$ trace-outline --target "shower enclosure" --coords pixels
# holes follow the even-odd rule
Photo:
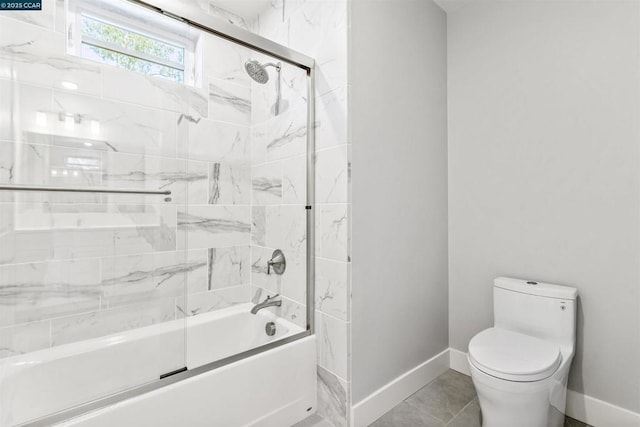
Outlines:
[[[313,184],[313,60],[203,12],[196,1],[67,0],[43,2],[43,11],[0,11],[0,426],[47,425],[176,383],[313,334]],[[268,299],[281,302],[251,314],[252,308]]]

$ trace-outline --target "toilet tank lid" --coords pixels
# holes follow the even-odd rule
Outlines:
[[[494,287],[516,292],[545,297],[552,298],[574,300],[577,298],[578,292],[577,288],[551,284],[530,280],[526,280],[503,277],[499,277],[494,280]]]

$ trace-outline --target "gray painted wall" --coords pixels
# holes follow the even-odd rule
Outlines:
[[[365,1],[354,0],[351,7],[350,118],[353,146],[353,209],[352,362],[353,402],[356,403],[388,382],[448,348],[447,210],[446,81],[446,18],[444,12],[430,0]]]
[[[640,83],[639,61],[639,3],[627,1],[485,2],[456,9],[448,15],[448,53],[450,229],[450,341],[453,348],[466,351],[470,337],[492,324],[492,279],[498,274],[577,286],[580,292],[577,354],[570,378],[569,388],[634,411],[640,411],[640,248],[640,177],[638,128]]]

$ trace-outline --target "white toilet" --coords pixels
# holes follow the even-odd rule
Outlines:
[[[577,288],[500,277],[494,280],[494,326],[475,335],[470,341],[468,357],[473,382],[477,392],[482,414],[482,427],[560,427],[564,425],[567,380],[574,352],[575,336]]]

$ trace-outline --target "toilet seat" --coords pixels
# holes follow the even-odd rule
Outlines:
[[[473,337],[469,344],[469,358],[475,367],[489,375],[509,381],[522,382],[540,381],[551,376],[560,366],[562,358],[559,346],[545,340],[508,330],[494,327],[485,330]]]

